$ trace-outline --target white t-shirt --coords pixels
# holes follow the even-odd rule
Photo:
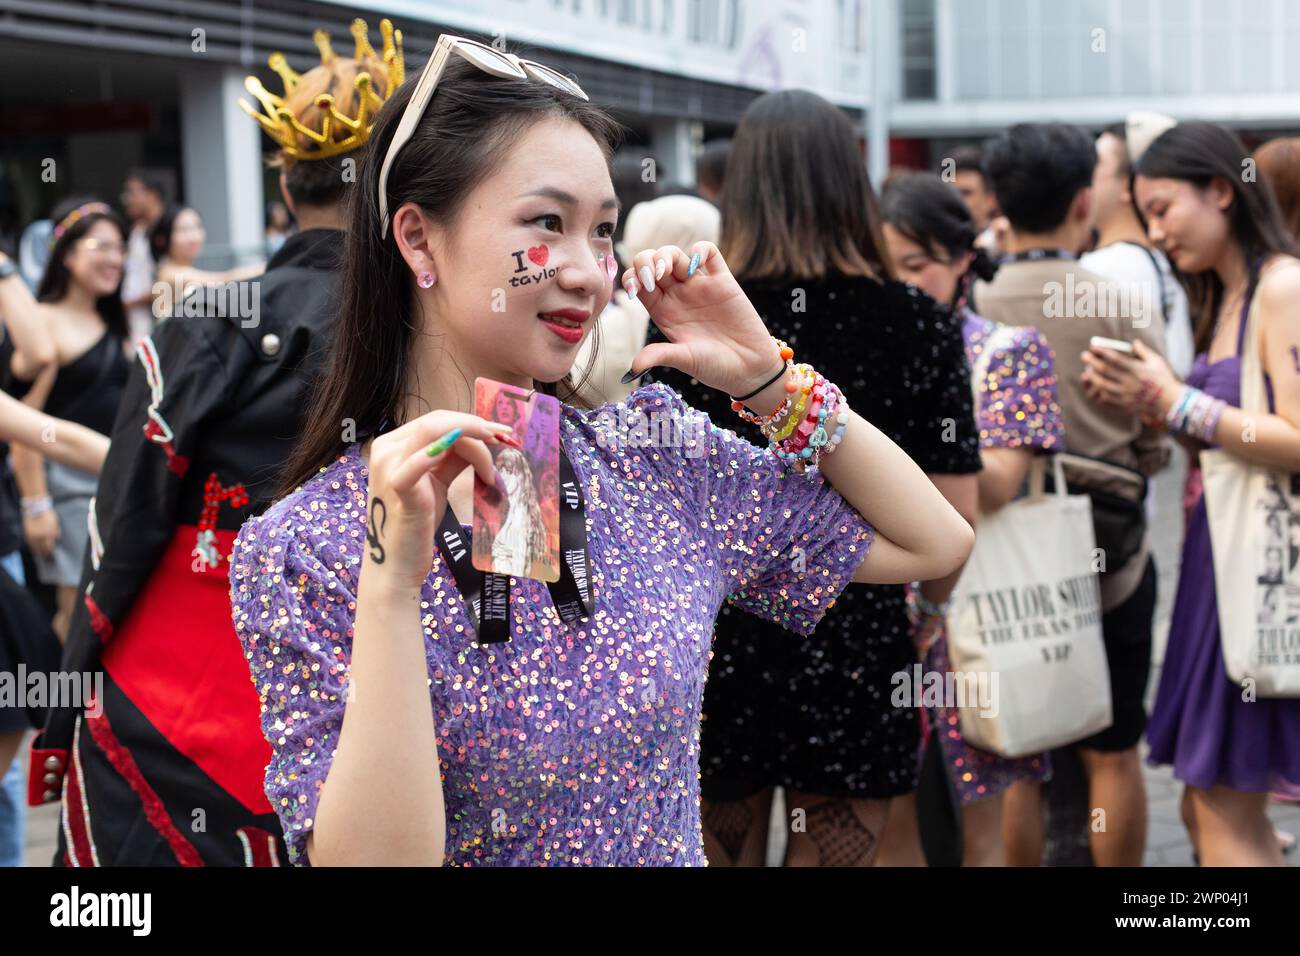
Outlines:
[[[153,288],[156,266],[148,242],[148,226],[135,225],[130,231],[128,238],[121,295],[124,300],[129,301],[147,293]],[[146,305],[127,308],[128,329],[131,342],[136,344],[151,333],[154,319],[151,308]]]
[[[1176,376],[1184,380],[1190,371],[1195,357],[1188,302],[1185,292],[1175,277],[1166,257],[1158,250],[1149,250],[1130,242],[1118,242],[1082,256],[1080,262],[1083,267],[1114,281],[1151,288],[1152,304],[1154,311],[1160,313],[1163,293],[1167,359]]]

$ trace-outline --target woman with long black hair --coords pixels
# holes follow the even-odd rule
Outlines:
[[[120,294],[127,232],[125,224],[106,204],[85,199],[65,201],[53,211],[52,251],[34,300],[19,282],[0,286],[0,308],[37,315],[50,329],[58,362],[36,374],[22,348],[15,348],[10,362],[11,388],[29,406],[109,435],[128,375],[126,316]],[[12,453],[15,476],[23,502],[24,532],[41,581],[56,588],[57,612],[52,625],[61,639],[65,638],[82,570],[82,561],[89,538],[87,515],[97,476],[44,458],[39,452],[16,445]]]
[[[1241,461],[1292,473],[1300,470],[1300,263],[1267,180],[1248,181],[1241,172],[1250,155],[1235,133],[1213,123],[1182,123],[1159,136],[1135,166],[1134,198],[1151,240],[1168,255],[1187,291],[1194,319],[1197,358],[1185,384],[1178,380],[1165,361],[1137,342],[1133,356],[1094,347],[1086,356],[1085,385],[1098,401],[1140,411],[1148,421],[1166,426],[1192,455],[1185,502],[1189,511],[1180,574],[1157,697],[1147,732],[1152,763],[1170,764],[1185,786],[1181,812],[1201,862],[1206,865],[1281,865],[1280,846],[1265,812],[1270,789],[1300,783],[1300,699],[1253,697],[1228,678],[1220,638],[1221,606],[1217,595],[1209,522],[1197,456],[1202,449],[1218,448]],[[1244,358],[1257,358],[1263,370],[1269,408],[1265,414],[1240,408]],[[1259,331],[1255,356],[1246,356],[1248,319],[1254,313]]]
[[[798,633],[808,633],[849,581],[900,581],[948,574],[970,553],[971,530],[902,452],[847,404],[837,384],[799,364],[768,334],[713,245],[640,250],[621,277],[611,259],[618,206],[609,175],[616,125],[567,77],[477,42],[443,36],[421,82],[408,81],[380,111],[358,176],[329,372],[285,476],[286,497],[241,528],[230,573],[234,619],[262,702],[262,727],[273,751],[265,783],[294,862],[498,865],[703,865],[698,794],[699,715],[714,620],[728,597]],[[774,435],[783,459],[707,421],[662,384],[639,388],[627,400],[628,409],[684,425],[656,443],[622,434],[610,417],[561,403],[558,427],[562,507],[586,517],[560,526],[568,575],[551,588],[527,577],[489,584],[469,564],[473,478],[496,483],[494,456],[513,430],[470,413],[477,377],[568,397],[567,372],[617,281],[640,299],[668,339],[638,353],[631,376],[658,364],[676,367],[737,400],[738,408]],[[488,641],[489,605],[504,610],[503,634]],[[809,414],[822,429],[799,430]]]

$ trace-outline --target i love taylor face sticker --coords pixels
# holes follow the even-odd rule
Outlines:
[[[545,244],[512,252],[511,256],[514,261],[514,271],[508,283],[514,288],[540,283],[555,276],[558,270],[554,267],[547,268],[546,264],[549,260],[549,249]],[[536,266],[536,270],[530,270],[529,262]]]

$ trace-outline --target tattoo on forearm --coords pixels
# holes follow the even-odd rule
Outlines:
[[[386,522],[386,507],[381,498],[376,497],[371,500],[370,510],[366,535],[367,544],[370,548],[370,557],[375,564],[383,564],[385,559],[385,550],[380,538]]]
[[[1290,351],[1296,371],[1300,374],[1300,350],[1294,345],[1290,347]]]

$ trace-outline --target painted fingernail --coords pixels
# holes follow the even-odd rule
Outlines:
[[[500,434],[497,436],[499,441],[517,449],[522,449],[522,444],[517,437],[512,434]]]
[[[427,451],[428,457],[434,457],[448,450],[459,438],[463,433],[463,428],[456,428],[431,444]]]
[[[656,263],[655,277],[657,281],[662,278],[667,269],[667,262],[663,259],[658,259]]]
[[[693,276],[697,270],[702,257],[699,253],[695,253],[691,258],[688,269],[688,278]]]
[[[639,271],[639,275],[642,283],[647,292],[655,292],[655,287],[654,274],[649,266],[643,266]]]
[[[625,286],[625,290],[629,298],[636,298],[639,292],[639,287],[635,280],[629,279]]]

